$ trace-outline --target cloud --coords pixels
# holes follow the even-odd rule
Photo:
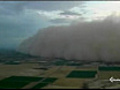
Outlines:
[[[63,24],[67,23],[71,23],[72,21],[68,19],[61,18],[57,19],[53,19],[48,22],[51,22],[55,24],[62,24],[63,22]]]
[[[73,1],[75,2],[71,1],[39,1],[35,2],[27,2],[26,8],[34,9],[38,9],[46,11],[50,11],[59,10],[66,10],[75,6],[81,5],[84,3],[81,1]]]
[[[64,16],[60,16],[59,13],[63,12],[59,10],[57,11],[46,11],[38,10],[37,12],[40,16],[44,16],[42,17],[49,19],[47,20],[52,19],[54,19],[63,17]]]
[[[74,12],[69,11],[65,11],[59,14],[62,15],[74,15],[72,16],[76,15],[74,16],[80,16],[81,14]]]
[[[50,27],[40,30],[37,34],[21,43],[21,44],[18,49],[19,51],[24,53],[28,53],[32,55],[47,57],[56,57],[60,58],[61,57],[66,59],[85,60],[96,60],[115,61],[119,61],[120,59],[120,39],[119,41],[120,35],[120,20],[119,16],[118,18],[110,16],[109,17],[103,20],[97,20],[89,22],[81,22],[67,26],[54,26]]]
[[[24,2],[18,2],[20,1],[16,2],[12,1],[11,2],[7,1],[8,2],[4,1],[1,1],[0,4],[0,15],[11,15],[20,14],[23,10],[24,12],[24,8],[25,4]]]
[[[0,43],[0,48],[4,47],[15,48],[21,43],[21,41],[35,34],[38,30],[38,29],[43,28],[50,25],[47,19],[45,18],[40,17],[36,12],[29,10],[21,14],[9,15],[0,15],[0,41],[1,45]],[[17,39],[20,38],[20,40]]]
[[[59,1],[34,1],[36,2],[30,1],[1,1],[0,4],[0,14],[10,15],[17,14],[22,12],[26,9],[38,10],[49,11],[62,10],[66,10],[75,6],[80,5],[82,4],[82,0],[81,2],[77,1],[74,2],[70,1],[61,1],[63,2]]]
[[[64,24],[69,23],[69,24],[74,21],[80,19],[78,20],[83,20],[83,17],[80,16],[81,14],[70,11],[59,11],[61,10],[55,11],[46,11],[38,10],[37,12],[40,16],[44,16],[43,17],[48,19],[48,21],[54,24]]]
[[[69,1],[36,1],[35,2],[31,1],[1,1],[0,4],[0,44],[1,42],[0,47],[12,47],[16,48],[22,40],[23,40],[33,35],[40,29],[51,25],[52,24],[53,24],[51,20],[56,19],[63,17],[58,14],[62,11],[65,10],[66,10],[75,6],[83,4],[81,3],[83,2],[76,1],[72,2],[72,1],[67,2]],[[17,39],[20,38],[20,40]],[[38,13],[39,11],[39,15]]]

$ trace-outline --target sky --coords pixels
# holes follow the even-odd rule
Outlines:
[[[21,42],[28,38],[33,36],[34,35],[40,30],[41,30],[50,26],[67,25],[76,23],[80,21],[85,22],[90,22],[96,20],[103,20],[103,19],[112,15],[115,16],[120,16],[120,1],[0,1],[0,48],[11,48],[15,49],[19,46]]]

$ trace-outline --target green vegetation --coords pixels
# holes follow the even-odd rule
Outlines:
[[[40,83],[36,85],[32,88],[30,89],[39,89],[49,84],[50,83]]]
[[[44,80],[43,81],[43,82],[52,83],[58,79],[56,78],[48,78]]]
[[[0,89],[19,89],[23,87],[28,84],[30,83],[28,82],[13,82],[9,81],[9,82],[4,81],[0,81]]]
[[[68,61],[66,60],[61,60],[57,61],[53,63],[54,65],[59,66],[65,65]]]
[[[19,89],[32,82],[38,81],[42,79],[42,77],[34,77],[20,76],[12,76],[7,78],[6,78],[0,81],[0,89]]]
[[[97,71],[72,71],[68,76],[67,74],[67,78],[94,78],[97,73]]]
[[[22,64],[20,62],[10,61],[9,62],[5,62],[4,64],[9,65],[17,65]]]
[[[51,83],[52,83],[58,79],[56,78],[47,78],[40,83],[34,86],[32,89],[39,89]]]
[[[68,63],[67,66],[82,66],[84,64],[78,63]]]
[[[112,67],[100,67],[98,68],[100,72],[101,71],[120,71],[120,67],[115,66],[117,67],[113,66],[110,66]]]
[[[0,89],[19,89],[23,87],[31,82],[36,81],[38,81],[42,79],[40,76],[40,78],[38,77],[34,77],[20,76],[12,76],[7,78],[6,78],[0,81]]]
[[[43,77],[36,77],[24,76],[13,76],[6,78],[0,81],[9,82],[35,82],[43,79]]]
[[[26,59],[31,58],[37,58],[37,56],[33,56],[29,54],[26,54],[15,51],[17,50],[5,49],[0,49],[0,58],[5,58],[7,60],[11,59],[16,60]]]
[[[41,80],[45,77],[38,77],[24,76],[12,76],[1,80],[0,83],[0,89],[19,89],[32,82],[36,82]],[[56,79],[57,81],[57,78],[46,78],[46,79],[41,82],[43,83],[40,83],[33,87],[33,89],[38,89],[43,87],[49,84],[49,83],[53,83]]]

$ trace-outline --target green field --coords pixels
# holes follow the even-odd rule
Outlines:
[[[67,66],[82,66],[84,64],[80,63],[68,63]]]
[[[97,71],[84,71],[80,70],[82,71],[73,71],[70,73],[68,73],[70,74],[65,77],[69,78],[95,78],[95,76],[97,73]]]
[[[100,72],[101,71],[120,71],[120,67],[114,66],[110,66],[112,67],[100,67],[98,68]]]
[[[19,89],[32,82],[36,82],[41,80],[45,77],[38,77],[24,76],[12,76],[1,80],[0,83],[0,89]],[[50,83],[52,83],[58,79],[56,78],[52,78],[54,77],[50,78],[46,78],[46,79],[41,82],[43,83],[40,83],[33,87],[33,89],[41,88],[49,84]]]
[[[43,79],[43,77],[37,77],[25,76],[13,76],[6,78],[0,81],[9,82],[35,82]]]
[[[0,89],[19,89],[30,83],[31,82],[12,82],[0,81]]]
[[[32,88],[30,89],[39,89],[44,87],[50,83],[40,83],[36,85]]]
[[[61,60],[57,61],[53,63],[54,65],[59,66],[65,65],[68,61],[64,60]]]
[[[19,89],[32,82],[35,82],[40,80],[44,78],[40,77],[36,77],[22,76],[12,76],[1,80],[0,83],[0,89]]]
[[[47,82],[48,83],[52,83],[58,79],[56,78],[48,78],[42,81],[45,83]]]
[[[104,85],[109,84],[108,80],[112,77],[116,78],[116,79],[120,77],[120,66],[99,66],[95,65],[89,66],[82,66],[82,62],[76,62],[61,60],[63,61],[56,60],[58,61],[53,61],[53,63],[50,65],[53,66],[47,69],[48,70],[43,70],[39,69],[41,66],[37,63],[39,62],[34,63],[30,62],[23,62],[19,65],[9,65],[1,64],[0,67],[0,89],[63,89],[65,88],[70,89],[68,88],[82,89],[85,83],[87,82],[89,88],[99,87],[100,88]],[[38,68],[38,69],[34,69],[34,68]],[[105,83],[104,81],[105,79]],[[54,66],[53,64],[54,63]],[[64,66],[61,66],[62,65]]]
[[[51,83],[52,83],[58,79],[56,78],[47,78],[40,83],[34,86],[32,89],[38,89],[42,88]]]

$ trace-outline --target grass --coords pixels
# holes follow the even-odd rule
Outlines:
[[[66,76],[68,78],[94,78],[97,73],[97,71],[73,71]]]

